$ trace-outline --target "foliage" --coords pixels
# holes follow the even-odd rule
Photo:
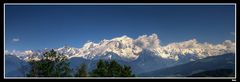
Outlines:
[[[31,69],[29,73],[26,75],[29,77],[68,77],[72,76],[72,69],[70,69],[69,64],[71,63],[67,62],[67,57],[61,54],[59,54],[55,51],[52,48],[52,50],[43,54],[44,57],[42,58],[38,61],[34,60],[30,60]],[[124,65],[123,66],[119,64],[114,60],[109,61],[99,60],[97,63],[97,68],[91,71],[89,75],[87,71],[87,67],[85,64],[81,64],[78,68],[75,74],[75,77],[85,77],[89,76],[98,77],[133,77],[134,75],[132,74],[131,67]]]
[[[84,77],[88,76],[87,72],[86,68],[87,70],[87,68],[86,64],[81,64],[77,70],[77,74],[74,76],[79,77]]]
[[[99,62],[97,64],[97,68],[95,69],[91,72],[91,76],[96,77],[130,77],[135,76],[132,74],[131,67],[127,66],[126,65],[122,66],[115,61],[116,60],[111,60],[110,62],[101,60],[99,60]]]
[[[60,54],[57,54],[53,49],[49,52],[44,53],[44,57],[40,60],[38,61],[32,60],[30,61],[31,69],[30,71],[27,75],[27,76],[32,77],[66,77],[71,76],[71,71],[72,71],[69,66],[69,62],[65,61],[68,59],[66,57]]]

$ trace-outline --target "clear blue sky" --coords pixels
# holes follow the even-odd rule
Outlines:
[[[126,35],[135,39],[136,38],[141,35],[147,34],[148,35],[154,33],[158,34],[161,42],[160,44],[163,45],[174,42],[179,42],[184,41],[195,38],[200,42],[207,42],[215,44],[221,43],[225,40],[234,40],[234,35],[230,32],[235,32],[234,21],[234,13],[235,15],[234,5],[212,6],[178,6],[165,6],[128,6],[124,5],[120,6],[119,5],[111,6],[69,6],[45,6],[25,6],[21,5],[17,6],[11,5],[7,5],[5,11],[5,41],[7,50],[22,50],[52,48],[62,47],[66,44],[73,47],[81,47],[89,40],[94,42],[98,42],[104,39],[109,39],[121,36]]]

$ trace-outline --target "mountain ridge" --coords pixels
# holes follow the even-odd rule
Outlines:
[[[165,46],[161,46],[159,38],[155,33],[149,36],[146,35],[140,36],[136,39],[133,39],[127,36],[117,37],[110,40],[105,39],[97,43],[92,42],[88,42],[81,48],[76,48],[68,46],[64,46],[59,48],[54,48],[54,50],[61,55],[64,55],[75,64],[70,65],[75,69],[76,65],[83,63],[81,62],[73,62],[76,61],[95,61],[93,62],[88,62],[91,69],[94,64],[95,64],[97,60],[101,59],[110,60],[116,60],[123,64],[127,64],[132,67],[134,73],[139,74],[145,72],[153,71],[162,68],[173,66],[198,60],[209,57],[221,55],[229,53],[235,54],[235,42],[228,40],[225,41],[221,44],[217,44],[215,45],[207,43],[200,43],[195,39],[190,40],[182,42],[175,43],[171,43]],[[36,50],[18,51],[9,51],[5,50],[5,55],[10,55],[18,57],[21,60],[27,61],[32,60],[39,60],[43,57],[43,53],[50,51],[50,49],[44,49],[40,50]]]
[[[235,53],[235,42],[233,42],[229,40],[224,41],[222,44],[212,45],[214,44],[204,43],[198,43],[196,39],[194,39],[182,42],[175,43],[171,43],[165,46],[160,46],[160,41],[157,35],[153,34],[149,36],[146,35],[140,36],[136,39],[133,39],[125,35],[121,37],[117,37],[110,40],[105,40],[105,39],[98,43],[89,42],[85,43],[83,47],[81,48],[77,48],[66,46],[59,48],[55,48],[54,50],[66,56],[70,59],[72,57],[81,57],[87,59],[94,59],[95,57],[99,57],[104,56],[109,54],[107,53],[112,53],[117,55],[123,59],[131,61],[136,60],[141,54],[139,53],[145,53],[144,51],[148,50],[146,51],[153,53],[150,55],[155,55],[161,57],[161,58],[179,60],[180,57],[185,56],[191,54],[191,55],[194,61],[194,59],[199,59],[211,56],[219,55],[227,53]],[[15,51],[9,51],[5,50],[5,55],[9,54],[11,55],[15,55],[21,59],[23,60],[27,60],[30,58],[35,58],[36,60],[42,57],[41,55],[45,52],[51,50],[49,49],[44,49],[40,50],[35,50],[19,51],[13,50]]]
[[[223,54],[225,55],[221,55],[209,57],[186,63],[177,65],[170,67],[168,67],[156,70],[149,72],[147,72],[139,74],[139,76],[163,76],[167,77],[172,76],[190,76],[192,74],[196,74],[205,71],[219,69],[235,69],[235,54]]]

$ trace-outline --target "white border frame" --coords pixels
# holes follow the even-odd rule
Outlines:
[[[4,79],[232,79],[232,81],[236,81],[237,74],[237,57],[236,46],[237,41],[236,36],[236,22],[237,10],[237,4],[235,3],[4,3],[4,22]],[[5,74],[5,6],[7,5],[122,5],[120,6],[127,5],[234,5],[235,7],[235,77],[6,77]]]

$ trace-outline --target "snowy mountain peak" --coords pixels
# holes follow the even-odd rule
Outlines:
[[[124,59],[127,60],[132,61],[137,59],[141,53],[146,51],[151,52],[152,55],[155,55],[162,58],[168,59],[172,59],[177,61],[183,57],[183,56],[187,56],[190,54],[191,56],[199,58],[199,59],[204,58],[210,56],[219,55],[227,53],[235,53],[235,42],[233,42],[229,40],[224,41],[222,44],[212,45],[214,44],[204,43],[200,43],[195,39],[193,39],[186,41],[175,43],[171,43],[165,46],[160,46],[160,41],[156,33],[148,36],[146,35],[139,36],[136,40],[125,35],[120,37],[112,38],[114,39],[108,40],[104,39],[98,43],[94,43],[89,41],[87,43],[86,42],[82,48],[75,48],[67,46],[66,46],[59,48],[53,49],[59,53],[63,54],[70,58],[75,57],[81,57],[87,59],[92,59],[99,58],[108,56],[108,57],[112,58],[110,59],[120,57],[120,59]],[[24,52],[16,51],[11,51],[13,52],[7,51],[6,50],[7,54],[12,54],[23,59],[25,59],[29,58],[29,56],[35,57],[39,57],[42,53],[46,51],[46,50],[40,51],[42,50],[38,51],[28,50],[30,51],[22,51]]]
[[[88,49],[90,49],[96,46],[98,44],[96,44],[92,42],[87,42],[89,43],[84,44],[83,48]]]
[[[145,35],[138,37],[134,42],[136,43],[134,44],[142,48],[147,49],[154,49],[160,47],[160,40],[158,38],[157,34],[153,34],[149,36]]]
[[[114,38],[111,40],[116,41],[122,41],[133,40],[126,35],[124,35],[121,37]]]

